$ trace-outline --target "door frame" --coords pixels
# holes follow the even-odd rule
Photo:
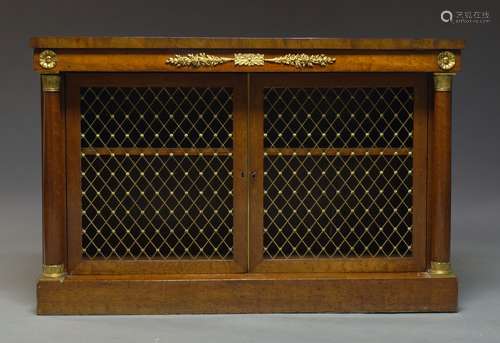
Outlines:
[[[114,73],[65,73],[66,113],[67,117],[66,138],[67,149],[66,154],[67,176],[67,257],[68,265],[67,270],[69,274],[135,274],[190,273],[242,273],[247,271],[248,262],[247,221],[248,216],[247,193],[247,111],[248,84],[246,75],[231,73]],[[233,88],[233,222],[233,259],[229,260],[194,259],[190,260],[156,260],[138,259],[116,260],[111,259],[91,260],[82,258],[81,197],[80,97],[79,91],[82,86],[162,87],[229,87]]]
[[[249,168],[252,175],[249,187],[249,272],[399,272],[424,271],[426,267],[427,179],[427,80],[426,75],[414,73],[295,73],[250,74],[249,119]],[[295,87],[390,87],[407,86],[415,88],[413,146],[412,150],[413,157],[412,240],[412,257],[380,257],[298,258],[265,259],[263,255],[264,205],[264,143],[263,88],[268,87]]]

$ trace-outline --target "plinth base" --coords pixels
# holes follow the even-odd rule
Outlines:
[[[67,314],[182,314],[209,313],[291,313],[324,312],[455,312],[457,308],[457,280],[454,275],[438,276],[424,273],[354,273],[332,274],[271,274],[177,275],[103,275],[69,276],[57,281],[41,279],[37,288],[38,314],[50,315]]]

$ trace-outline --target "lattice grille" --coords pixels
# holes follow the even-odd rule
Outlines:
[[[413,107],[413,88],[267,88],[265,92],[264,112],[265,116],[265,147],[324,147],[411,147],[413,123],[412,117]]]
[[[231,88],[169,88],[147,87],[130,88],[120,87],[89,87],[81,90],[81,111],[83,115],[81,125],[82,147],[183,147],[187,148],[218,147],[232,147],[232,109]]]
[[[81,110],[82,144],[81,171],[82,203],[82,255],[89,259],[230,259],[233,255],[233,200],[232,111],[231,88],[101,88],[81,88]]]
[[[264,258],[397,256],[401,257],[412,256],[412,172],[413,88],[305,88],[265,88],[265,110],[264,198]]]
[[[265,255],[270,258],[279,257],[306,256],[318,257],[325,256],[395,256],[406,256],[411,250],[411,156],[371,156],[265,156],[265,200],[264,237]]]

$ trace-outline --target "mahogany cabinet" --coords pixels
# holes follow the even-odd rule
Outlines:
[[[258,313],[263,312],[380,312],[457,311],[457,280],[450,267],[450,133],[452,76],[460,69],[462,41],[423,39],[326,39],[95,37],[41,37],[32,39],[34,69],[41,74],[43,137],[43,272],[37,287],[38,314]]]

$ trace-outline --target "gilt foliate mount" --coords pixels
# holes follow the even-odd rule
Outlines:
[[[184,67],[190,67],[194,68],[205,67],[214,67],[221,64],[232,62],[237,66],[263,66],[265,62],[292,66],[299,69],[312,67],[316,66],[325,67],[336,62],[336,58],[320,54],[309,55],[304,53],[294,54],[290,54],[269,58],[265,58],[264,54],[254,53],[235,53],[233,57],[224,57],[202,53],[192,53],[182,55],[178,54],[168,58],[165,64],[170,64],[179,68]]]

